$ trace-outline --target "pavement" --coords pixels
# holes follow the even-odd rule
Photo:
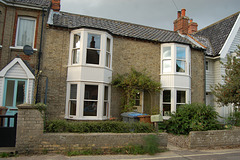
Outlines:
[[[22,155],[15,157],[4,158],[0,158],[0,160],[166,160],[204,160],[240,160],[240,148],[230,149],[205,150],[190,150],[169,145],[168,147],[169,151],[168,151],[161,153],[156,154],[152,156],[150,155],[111,155],[89,156],[73,156],[71,157],[59,154],[34,155],[30,156],[22,156]]]

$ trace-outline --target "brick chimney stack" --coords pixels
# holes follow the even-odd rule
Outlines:
[[[197,30],[198,25],[195,21],[194,23],[192,19],[190,19],[190,21],[188,25],[188,34],[192,34],[196,32]]]
[[[53,9],[55,11],[59,12],[60,10],[60,0],[52,0],[52,4],[51,9]]]
[[[186,16],[186,9],[182,9],[182,10],[177,12],[177,18],[174,22],[174,31],[178,31],[181,34],[191,34],[197,31],[197,28],[198,24],[192,21],[192,18],[189,23],[189,17]]]

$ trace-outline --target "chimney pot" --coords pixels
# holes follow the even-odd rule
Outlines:
[[[177,18],[180,18],[181,16],[181,11],[178,11],[177,16]]]
[[[182,9],[181,12],[182,16],[185,16],[186,9]]]
[[[60,11],[60,0],[52,0],[52,7],[51,8],[55,11]]]

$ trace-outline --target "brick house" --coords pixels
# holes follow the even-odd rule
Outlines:
[[[23,0],[19,1],[9,0],[1,0],[0,3],[0,71],[0,106],[6,106],[8,109],[6,115],[13,115],[17,113],[17,109],[16,105],[23,103],[33,103],[34,92],[36,76],[35,75],[35,70],[38,70],[38,64],[40,57],[39,55],[41,51],[40,42],[41,37],[43,37],[43,32],[45,28],[42,28],[42,23],[46,23],[47,18],[42,15],[47,13],[47,9],[50,5],[50,1],[45,0],[39,1],[31,1]],[[28,54],[24,54],[23,49],[24,45],[28,45],[33,50],[29,50]],[[42,18],[44,18],[44,22],[42,22]]]
[[[1,12],[3,17],[10,13],[13,20],[8,22],[7,20],[0,23],[1,26],[0,31],[5,37],[0,39],[1,43],[0,100],[0,105],[7,106],[8,99],[8,95],[17,94],[16,90],[10,92],[11,86],[8,90],[8,81],[13,79],[16,85],[20,79],[24,79],[21,90],[25,91],[22,95],[22,102],[33,103],[33,99],[36,95],[37,101],[46,102],[48,106],[49,119],[59,118],[61,119],[86,120],[105,120],[111,117],[120,117],[121,93],[118,89],[111,87],[111,80],[117,74],[123,74],[129,72],[132,67],[140,71],[145,69],[152,79],[161,83],[163,90],[159,93],[147,93],[143,91],[138,95],[136,110],[140,112],[149,113],[151,106],[158,108],[164,117],[168,118],[169,112],[175,111],[178,106],[182,104],[196,102],[205,103],[205,82],[204,55],[205,47],[196,42],[193,37],[186,33],[185,28],[187,19],[187,30],[195,33],[197,24],[191,21],[189,24],[189,18],[185,16],[185,9],[178,13],[178,19],[174,22],[175,31],[171,31],[124,22],[112,20],[68,13],[60,11],[60,1],[54,0],[51,1],[43,0],[34,1],[30,4],[23,0],[16,2],[9,0],[0,0]],[[32,39],[32,43],[24,42],[21,47],[15,44],[19,41],[17,38],[21,17],[26,15],[31,16],[30,21],[32,20],[35,25],[34,30],[34,34],[27,33]],[[33,47],[34,53],[26,56],[23,52],[23,45],[27,44]],[[40,46],[41,36],[41,16],[42,12],[47,12],[44,21],[42,36],[43,41]],[[24,77],[19,77],[15,69],[20,69],[27,75]],[[17,105],[16,101],[10,98],[10,101]],[[31,70],[35,69],[35,75]],[[11,22],[11,25],[5,25]],[[1,21],[5,18],[1,17]],[[11,73],[11,77],[7,76]]]

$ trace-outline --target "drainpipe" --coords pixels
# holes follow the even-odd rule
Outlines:
[[[38,54],[38,58],[37,73],[36,77],[37,79],[37,85],[36,96],[35,103],[39,102],[38,101],[38,97],[39,93],[38,95],[39,89],[39,78],[41,73],[40,70],[41,59],[42,53],[42,40],[43,34],[44,20],[45,13],[44,12],[44,8],[42,8],[42,22],[41,29],[40,42],[40,46]]]
[[[206,106],[206,51],[204,51],[204,102]]]

